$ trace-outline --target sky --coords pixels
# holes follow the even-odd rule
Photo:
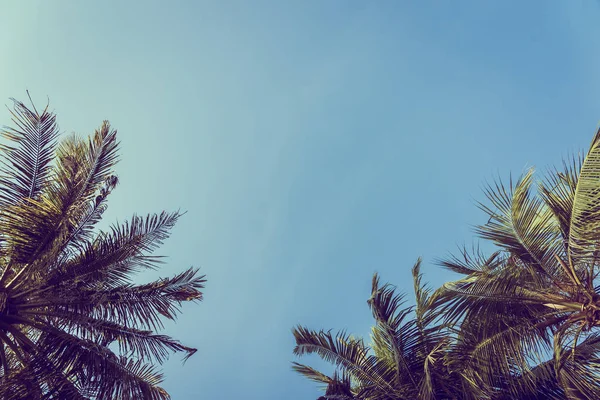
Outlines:
[[[476,206],[486,182],[536,166],[540,174],[569,154],[587,148],[600,121],[600,3],[592,1],[334,1],[199,1],[91,2],[27,0],[3,3],[0,15],[0,99],[8,105],[10,96],[25,100],[27,89],[39,105],[49,99],[63,133],[90,134],[106,118],[119,131],[122,159],[117,169],[121,184],[111,196],[106,225],[139,214],[181,209],[187,212],[157,254],[170,256],[161,271],[138,275],[139,282],[175,274],[191,266],[199,267],[208,280],[203,303],[185,306],[176,324],[167,324],[165,332],[200,350],[184,365],[176,354],[164,366],[164,386],[175,399],[314,400],[320,393],[316,385],[291,371],[291,360],[323,365],[313,358],[295,359],[291,328],[299,323],[315,329],[341,329],[367,336],[372,320],[366,303],[374,271],[412,296],[411,266],[421,255],[426,280],[435,288],[453,277],[434,262],[457,250],[457,245],[476,243],[472,227],[487,220]],[[0,110],[0,124],[9,124],[9,112]]]

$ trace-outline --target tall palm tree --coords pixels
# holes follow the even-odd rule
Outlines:
[[[335,335],[328,331],[315,331],[299,326],[293,330],[296,342],[294,353],[299,356],[314,353],[335,366],[336,370],[331,377],[308,366],[294,362],[293,369],[310,379],[326,385],[326,394],[319,399],[397,400],[402,399],[462,399],[460,380],[446,367],[445,356],[452,342],[450,332],[445,325],[437,323],[439,316],[431,306],[434,299],[429,290],[421,284],[420,259],[412,269],[415,289],[416,307],[403,307],[404,296],[395,293],[395,288],[388,284],[381,286],[377,274],[373,277],[371,298],[367,301],[376,322],[371,334],[372,346],[366,345],[363,340],[354,338],[343,331]]]
[[[489,217],[488,222],[477,229],[481,237],[494,243],[499,250],[490,257],[464,252],[461,256],[442,262],[445,267],[467,276],[457,281],[447,284],[436,295],[435,305],[445,316],[446,321],[459,327],[458,343],[449,355],[449,365],[467,382],[483,391],[491,398],[545,398],[600,399],[600,286],[598,280],[600,269],[600,133],[598,130],[586,155],[565,161],[562,168],[551,170],[545,179],[534,186],[532,169],[516,182],[505,185],[499,182],[486,188],[486,193],[491,205],[480,205]]]
[[[168,236],[181,213],[163,213],[144,217],[134,216],[130,221],[112,226],[108,231],[98,232],[95,228],[107,206],[108,197],[119,181],[112,170],[118,159],[116,131],[106,122],[87,140],[72,135],[58,143],[58,129],[55,115],[46,108],[40,111],[15,100],[11,118],[15,126],[2,131],[6,144],[1,145],[3,160],[0,175],[0,399],[166,399],[170,396],[159,385],[162,379],[154,364],[163,362],[170,352],[183,352],[186,359],[196,351],[163,334],[154,333],[162,327],[160,318],[175,319],[182,302],[202,300],[201,289],[205,281],[194,269],[147,284],[137,284],[132,279],[135,271],[159,266],[161,258],[151,254]]]

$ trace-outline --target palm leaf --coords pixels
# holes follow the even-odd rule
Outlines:
[[[573,208],[571,214],[568,240],[569,254],[575,260],[575,264],[580,265],[582,264],[577,260],[588,261],[594,258],[597,250],[600,239],[600,187],[599,183],[600,175],[600,130],[598,130],[583,163],[577,182],[573,200]]]
[[[13,143],[9,145],[5,144],[0,147],[3,152],[4,166],[1,170],[2,176],[0,180],[0,204],[16,204],[25,198],[35,199],[40,192],[51,171],[51,162],[53,158],[58,132],[55,115],[48,111],[48,106],[40,113],[34,108],[30,109],[19,101],[12,99],[14,106],[11,112],[15,128],[5,128],[1,135]]]
[[[314,353],[318,355],[324,360],[342,368],[350,374],[367,383],[379,385],[388,389],[390,393],[394,393],[394,389],[381,375],[386,372],[373,356],[368,355],[368,349],[362,341],[351,338],[343,332],[338,333],[335,337],[330,332],[320,331],[313,331],[300,326],[294,329],[293,333],[296,340],[296,345],[294,349],[294,354],[298,356]]]
[[[512,180],[508,189],[499,181],[494,187],[488,186],[485,190],[485,194],[492,204],[493,208],[480,203],[480,208],[486,212],[490,217],[489,221],[484,225],[477,228],[477,233],[484,239],[492,241],[523,261],[525,267],[530,267],[540,274],[538,278],[544,278],[558,269],[556,265],[555,256],[561,247],[557,228],[551,210],[546,207],[543,201],[531,194],[531,189],[534,169],[530,169],[524,176],[519,179],[513,187]]]

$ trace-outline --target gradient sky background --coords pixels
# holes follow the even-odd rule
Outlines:
[[[600,5],[593,1],[257,1],[92,2],[59,0],[3,2],[0,12],[0,98],[26,98],[26,88],[40,104],[49,96],[63,131],[89,134],[106,118],[120,131],[122,160],[117,169],[122,183],[112,196],[106,223],[143,213],[181,208],[188,211],[160,253],[171,257],[159,276],[172,275],[194,264],[209,276],[203,304],[186,307],[178,323],[168,325],[167,332],[200,350],[184,367],[176,356],[164,366],[166,388],[175,399],[315,399],[319,393],[315,385],[290,371],[294,341],[290,329],[299,322],[313,328],[343,328],[360,335],[367,335],[372,320],[366,304],[372,272],[410,292],[410,268],[417,257],[423,255],[426,280],[436,287],[452,277],[433,263],[461,244],[473,242],[472,226],[486,221],[475,205],[485,181],[536,165],[540,171],[561,161],[561,157],[588,146],[600,118]],[[0,124],[9,124],[8,111],[0,112]],[[146,273],[140,280],[158,276]]]

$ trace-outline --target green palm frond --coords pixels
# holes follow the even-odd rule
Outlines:
[[[63,247],[58,251],[64,251],[70,249],[74,252],[84,250],[86,244],[92,240],[94,233],[94,226],[101,220],[102,214],[107,210],[107,197],[118,184],[118,178],[114,175],[110,175],[101,187],[98,194],[94,200],[83,205],[79,212],[78,218],[71,226],[69,231],[66,235]],[[65,255],[67,258],[73,256],[72,251]]]
[[[34,199],[38,196],[51,171],[51,164],[54,154],[58,132],[55,115],[48,110],[48,106],[39,113],[34,106],[30,109],[23,102],[13,99],[14,107],[11,111],[14,128],[6,128],[0,133],[4,138],[9,140],[10,144],[3,144],[0,149],[3,153],[3,167],[0,171],[2,175],[0,179],[0,204],[17,204],[24,198]]]
[[[199,276],[196,269],[189,269],[173,277],[161,279],[151,283],[139,285],[128,284],[102,289],[85,287],[83,281],[76,291],[62,289],[59,284],[55,290],[41,290],[36,301],[30,301],[16,307],[26,313],[38,313],[42,310],[51,310],[66,311],[101,318],[108,321],[137,328],[154,330],[162,328],[161,318],[174,320],[179,312],[179,305],[184,302],[202,300],[202,290],[206,281],[203,276]],[[21,296],[15,299],[20,300]]]
[[[396,289],[393,285],[387,284],[380,286],[379,281],[379,276],[375,273],[372,280],[372,290],[370,299],[367,302],[371,309],[374,317],[377,322],[388,327],[391,330],[395,331],[400,328],[403,322],[411,313],[412,307],[402,309],[400,308],[404,303],[404,295],[395,294]]]
[[[295,362],[293,362],[292,369],[296,372],[315,382],[324,384],[325,396],[320,397],[323,399],[340,399],[349,400],[355,398],[352,388],[351,379],[348,375],[344,374],[340,375],[336,372],[330,377],[320,372],[309,366]]]
[[[150,330],[145,330],[129,327],[104,319],[91,317],[74,312],[46,311],[43,315],[53,319],[54,323],[59,325],[66,332],[81,338],[100,343],[117,343],[120,354],[136,354],[138,358],[144,361],[161,363],[166,360],[171,352],[186,352],[186,358],[194,354],[197,350],[183,345],[169,336],[157,334]],[[24,319],[20,321],[39,328],[46,333],[51,335],[51,331],[44,331],[43,327],[31,320]]]
[[[492,208],[480,202],[480,208],[488,214],[490,218],[486,224],[477,228],[477,232],[483,239],[492,241],[523,262],[524,267],[531,268],[538,273],[541,280],[551,274],[557,269],[555,255],[561,247],[558,228],[554,221],[552,212],[542,200],[532,195],[531,190],[533,182],[533,169],[531,169],[513,185],[512,179],[508,188],[501,182],[496,182],[495,186],[488,186],[485,190],[486,197],[492,204]]]
[[[318,383],[330,384],[333,380],[332,378],[318,371],[313,368],[303,364],[295,362],[292,362],[292,369],[296,372]]]
[[[310,330],[304,327],[298,326],[293,331],[296,341],[296,345],[294,349],[294,354],[298,356],[314,353],[318,355],[324,360],[342,368],[359,379],[371,383],[387,386],[390,391],[394,390],[381,376],[381,370],[374,357],[368,355],[369,349],[362,341],[350,338],[345,332],[341,332],[334,336],[330,332]]]
[[[67,247],[80,247],[85,239],[89,240],[92,236],[91,230],[106,207],[105,202],[107,196],[117,184],[117,180],[112,169],[118,161],[118,144],[115,130],[111,130],[109,122],[105,121],[88,142],[73,137],[61,143],[57,152],[58,163],[55,176],[55,186],[52,190],[55,194],[52,198],[60,201],[57,207],[61,209],[66,216],[65,220],[64,233],[61,237],[62,242],[57,244],[57,251],[61,252]]]
[[[585,158],[581,155],[578,157],[573,157],[569,160],[563,160],[563,166],[562,170],[555,169],[550,171],[546,176],[545,180],[539,184],[538,191],[541,197],[552,212],[558,222],[564,243],[568,244],[570,233],[571,220],[575,195],[580,172]]]
[[[425,313],[429,308],[430,290],[422,283],[421,262],[422,260],[419,258],[415,264],[412,269],[413,282],[415,297],[415,311],[417,320],[422,320]]]
[[[87,243],[80,254],[74,257],[59,268],[54,269],[47,280],[49,285],[54,285],[63,280],[76,278],[80,280],[84,280],[89,284],[100,282],[105,285],[116,285],[127,282],[129,274],[141,268],[154,268],[161,259],[147,255],[163,243],[172,228],[181,214],[177,212],[173,213],[162,212],[158,215],[149,215],[145,218],[134,216],[130,222],[113,226],[110,232],[101,232],[95,241]]]
[[[453,272],[461,274],[468,275],[484,273],[488,273],[506,262],[506,256],[502,251],[497,251],[486,257],[483,252],[478,248],[474,248],[469,252],[465,246],[460,249],[460,256],[452,255],[447,259],[438,259],[437,263],[441,266]]]
[[[594,258],[597,251],[600,240],[600,188],[597,181],[600,177],[600,130],[598,130],[582,165],[577,182],[575,192],[573,199],[573,208],[571,213],[568,243],[570,254],[575,260],[590,260]]]
[[[393,355],[395,367],[395,377],[396,385],[401,385],[403,382],[403,376],[407,376],[414,389],[418,389],[418,379],[414,375],[411,366],[411,361],[407,356],[414,350],[410,345],[420,345],[415,341],[409,340],[417,337],[417,325],[411,321],[405,324],[405,320],[414,312],[412,307],[400,309],[400,307],[403,303],[403,296],[395,293],[395,287],[388,284],[381,286],[379,284],[379,277],[375,273],[372,283],[372,290],[371,297],[368,302],[376,322],[376,328],[379,332],[379,342],[387,347]],[[418,270],[419,261],[415,267]]]

